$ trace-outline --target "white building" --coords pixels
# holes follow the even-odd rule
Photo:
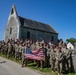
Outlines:
[[[70,49],[74,49],[74,45],[69,42],[67,45],[67,48]]]

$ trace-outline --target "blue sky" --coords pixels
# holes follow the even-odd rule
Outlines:
[[[0,40],[4,39],[4,33],[8,18],[12,5],[13,4],[15,4],[19,17],[20,16],[31,19],[42,22],[48,24],[50,24],[59,34],[58,38],[60,39],[61,37],[64,41],[68,38],[72,38],[70,37],[76,38],[76,0],[0,0]]]

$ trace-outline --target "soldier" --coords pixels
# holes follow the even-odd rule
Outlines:
[[[22,53],[22,47],[20,43],[18,47],[19,59],[21,59]]]
[[[3,40],[2,45],[2,49],[1,50],[2,54],[4,54],[5,46],[5,42]]]
[[[44,43],[43,50],[44,50],[45,62],[44,66],[47,67],[48,64],[47,59],[47,43]]]
[[[44,44],[45,42],[45,40],[43,38],[42,41],[39,43]]]
[[[30,49],[32,50],[36,50],[36,44],[34,42],[32,45],[31,43]]]
[[[4,54],[7,55],[8,49],[8,45],[9,44],[5,43],[4,48]]]
[[[28,61],[24,54],[30,53],[27,51],[31,48],[28,46],[28,43],[25,43],[24,47],[22,49],[22,68],[24,64],[24,59],[26,63],[25,64],[26,67],[28,62],[26,61]]]
[[[37,42],[35,44],[35,50],[38,50],[40,48],[41,44],[37,39]]]
[[[39,44],[39,40],[37,40],[36,43],[37,46]]]
[[[12,45],[9,41],[8,46],[8,51],[7,55],[8,59],[10,57],[12,57]]]
[[[63,40],[61,38],[59,42],[59,47],[63,48],[61,47],[63,47]]]
[[[49,45],[47,45],[46,49],[47,47],[47,67],[51,66],[50,65],[50,54],[51,50]]]
[[[12,51],[12,56],[15,57],[15,48],[14,39],[12,42],[12,50],[11,53]]]
[[[18,55],[18,45],[16,41],[15,46],[15,58],[17,61]]]
[[[53,45],[52,41],[49,42],[50,49],[52,49]]]
[[[54,47],[53,47],[50,53],[50,61],[51,65],[50,63],[52,71],[53,73],[55,71],[55,67],[56,59],[56,52]]]
[[[69,50],[68,50],[66,45],[64,45],[64,47],[62,51],[63,51],[63,68],[64,72],[68,71],[69,73],[69,62],[70,54]]]
[[[40,47],[40,42],[35,42],[37,43],[33,43],[30,48],[33,50],[38,50]]]
[[[69,50],[69,56],[68,60],[69,64],[69,73],[74,73],[75,72],[74,69],[72,56],[72,51]]]
[[[38,56],[41,57],[40,64],[41,64],[41,68],[45,67],[44,66],[44,60],[46,63],[46,59],[44,58],[46,58],[46,54],[47,54],[44,47],[44,44],[41,44],[41,48],[40,46]]]
[[[23,43],[22,48],[22,68],[24,65],[25,58],[24,54],[26,54],[26,47]]]
[[[56,63],[58,75],[60,75],[60,74],[62,71],[62,66],[63,58],[63,54],[61,50],[61,47],[59,47],[57,52],[56,55]]]

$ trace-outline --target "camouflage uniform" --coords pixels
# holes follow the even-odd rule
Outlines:
[[[49,44],[51,50],[53,46],[53,45],[50,41]]]
[[[25,54],[27,53],[26,49],[30,49],[30,48],[26,42],[26,46],[22,47],[22,68],[24,64],[24,60],[25,61],[25,65],[26,67],[28,62],[26,61],[28,61],[24,55]]]
[[[7,55],[8,49],[8,45],[6,43],[4,46],[4,54]]]
[[[4,52],[5,42],[2,42],[2,46],[1,53],[4,54]]]
[[[12,49],[11,53],[12,51],[12,56],[15,57],[15,45],[16,44],[12,43]]]
[[[55,67],[56,59],[56,52],[53,48],[50,53],[50,59],[51,67],[52,71],[55,71]]]
[[[63,58],[63,54],[61,50],[61,48],[59,48],[56,54],[56,64],[57,68],[56,66],[58,73],[61,73],[62,71],[62,66]]]
[[[18,57],[18,44],[15,44],[15,59],[19,58]]]
[[[59,47],[61,47],[62,49],[63,45],[63,41],[61,40],[59,43]]]
[[[69,56],[70,58],[69,50],[66,48],[62,48],[64,49],[63,52],[63,70],[65,71],[69,71]]]
[[[21,59],[22,53],[22,48],[21,43],[18,47],[19,57],[19,59]]]
[[[8,51],[7,55],[8,59],[10,57],[12,57],[12,44],[10,42],[8,45]]]
[[[36,50],[36,44],[34,42],[30,47],[31,50]]]
[[[51,66],[50,65],[50,55],[51,49],[50,48],[51,47],[47,48],[47,67]]]
[[[47,48],[45,46],[44,48],[43,51],[44,49],[45,61],[45,65],[43,66],[47,67],[48,64],[47,59],[48,61],[47,54]]]
[[[25,57],[24,54],[26,53],[25,49],[26,51],[26,47],[24,46],[22,46],[22,68],[24,65]]]

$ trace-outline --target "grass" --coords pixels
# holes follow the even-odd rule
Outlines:
[[[28,66],[30,68],[33,70],[38,72],[42,74],[43,75],[57,75],[56,71],[55,74],[54,72],[53,74],[50,68],[45,68],[41,69],[40,67],[36,67],[36,63],[29,63]],[[0,56],[10,60],[15,62],[21,64],[21,61],[19,60],[15,60],[14,57],[7,58],[6,56],[0,53]],[[76,75],[76,73],[72,73],[70,74],[63,74],[66,75]]]
[[[41,69],[40,67],[35,67],[37,66],[33,63],[29,64],[28,63],[28,67],[29,67],[40,72],[42,72],[43,75],[57,75],[57,73],[56,72],[52,73],[52,70],[49,68],[45,68]],[[76,75],[76,73],[72,73],[70,74],[63,74],[66,75]]]

